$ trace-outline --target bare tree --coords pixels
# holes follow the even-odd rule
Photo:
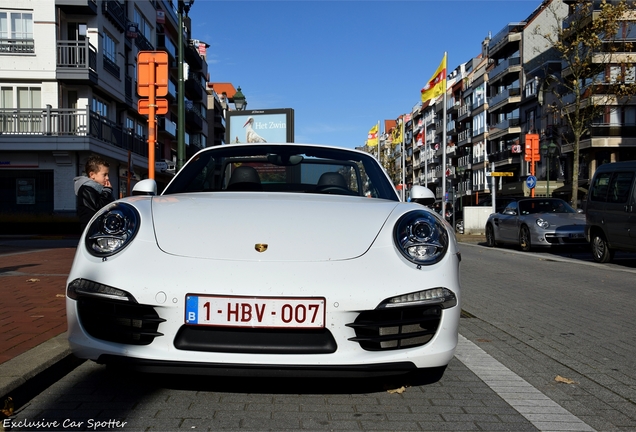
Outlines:
[[[563,127],[561,137],[572,148],[572,205],[577,207],[580,151],[581,140],[590,135],[592,125],[603,121],[610,109],[629,102],[636,93],[634,67],[634,55],[630,41],[636,39],[636,29],[633,25],[636,18],[635,2],[623,0],[617,1],[563,0],[570,8],[570,14],[563,20],[558,18],[555,2],[550,7],[558,25],[550,29],[537,27],[535,32],[545,40],[546,46],[541,48],[554,50],[562,65],[561,74],[550,74],[547,80],[549,92],[553,94],[553,102],[549,109],[561,118]]]

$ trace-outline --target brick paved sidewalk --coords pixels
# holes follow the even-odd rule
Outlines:
[[[17,252],[0,255],[0,328],[0,364],[5,362],[65,332],[67,328],[65,306],[65,285],[75,252],[75,248],[58,248],[54,249]]]

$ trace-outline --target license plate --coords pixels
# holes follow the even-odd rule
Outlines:
[[[584,238],[584,234],[582,233],[570,233],[569,236],[569,238]]]
[[[186,295],[186,306],[185,323],[189,325],[197,325],[260,328],[323,328],[325,324],[325,298],[303,298],[246,297],[230,296],[218,296],[196,295]]]

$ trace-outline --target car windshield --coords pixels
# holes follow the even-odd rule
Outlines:
[[[547,198],[545,199],[521,200],[518,204],[520,214],[525,215],[543,213],[577,213],[571,206],[561,199]]]
[[[400,201],[397,193],[383,170],[372,156],[361,152],[346,149],[292,144],[269,144],[265,145],[225,145],[204,150],[195,155],[183,168],[165,189],[162,195],[191,192],[260,191],[266,192],[299,193],[325,193],[385,199]]]

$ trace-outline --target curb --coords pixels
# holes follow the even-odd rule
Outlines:
[[[0,402],[11,396],[17,409],[25,403],[53,383],[85,361],[73,356],[67,338],[67,333],[65,332],[0,365]]]

